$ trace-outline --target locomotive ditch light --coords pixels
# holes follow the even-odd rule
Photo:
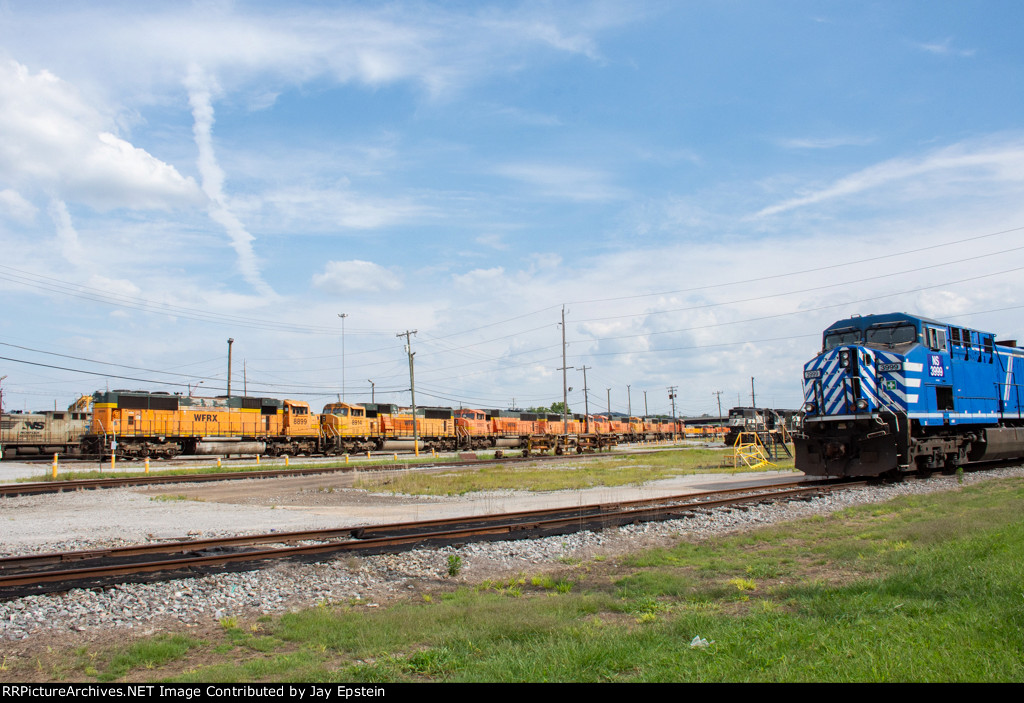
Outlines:
[[[804,404],[803,408],[806,413],[814,413],[817,407],[815,402],[808,402]]]
[[[856,409],[860,411],[864,411],[868,409],[868,404],[867,400],[863,399],[858,399],[855,404]]]

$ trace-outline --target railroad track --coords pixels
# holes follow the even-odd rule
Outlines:
[[[180,483],[197,483],[230,480],[261,479],[349,472],[357,471],[364,472],[447,469],[472,466],[551,461],[561,461],[641,455],[667,449],[658,449],[563,455],[520,457],[505,457],[497,459],[456,460],[425,463],[398,462],[345,464],[338,466],[322,466],[314,465],[277,469],[169,475],[163,474],[130,477],[122,476],[94,479],[61,480],[0,484],[0,497],[8,497],[54,493],[69,491]]]
[[[682,518],[723,506],[811,497],[834,489],[866,484],[867,482],[797,481],[766,486],[738,488],[660,498],[427,521],[357,526],[298,532],[281,532],[249,536],[140,545],[106,549],[0,558],[0,600],[80,588],[98,588],[120,583],[165,580],[218,572],[252,570],[279,560],[319,561],[341,555],[362,555],[399,552],[419,547],[551,536],[586,530],[598,530],[634,523]]]

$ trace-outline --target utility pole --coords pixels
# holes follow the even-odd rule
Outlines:
[[[3,414],[3,387],[4,386],[0,385],[0,414]],[[0,443],[0,458],[3,458],[3,445],[4,444]],[[0,376],[0,384],[3,384],[3,380],[7,378],[6,374],[2,375],[4,376]]]
[[[719,418],[720,420],[722,418],[721,399],[722,391],[718,391],[712,392],[712,395],[716,395],[718,404],[718,408]]]
[[[607,396],[608,416],[608,420],[611,421],[611,417],[610,394],[610,388],[607,388]]]
[[[405,336],[407,341],[405,349],[408,355],[409,363],[411,394],[414,443],[414,451],[416,456],[419,456],[418,437],[418,433],[416,416],[414,369],[413,357],[415,353],[411,350],[411,335],[416,334],[417,330],[408,331],[396,334],[396,337],[400,337]]]
[[[227,385],[227,397],[230,398],[231,396],[231,377],[232,355],[232,346],[234,341],[232,337],[227,340],[228,344],[228,362]]]
[[[672,402],[673,433],[673,442],[677,441],[676,440],[676,406],[675,401],[677,394],[677,386],[673,386],[668,388],[669,398]]]
[[[631,386],[627,383],[627,389],[628,415],[631,421],[632,416],[631,407]]]
[[[568,442],[567,405],[567,375],[566,354],[565,308],[563,304],[561,315],[562,348],[563,366],[559,369],[563,371],[563,447],[567,446]]]
[[[339,313],[338,316],[342,322],[342,401],[345,402],[345,387],[346,383],[345,364],[345,320],[349,315],[345,313]]]
[[[371,403],[375,403],[375,385],[373,381],[369,379],[366,380],[371,384]]]
[[[647,391],[645,390],[643,391],[644,395],[645,417],[649,416],[648,406],[647,401]]]
[[[589,415],[588,392],[586,377],[586,372],[590,367],[584,366],[578,368],[583,371],[584,381],[584,389],[583,387],[585,403],[585,433],[589,435]]]
[[[754,382],[754,377],[751,377],[751,387],[752,405],[755,410],[757,408]]]

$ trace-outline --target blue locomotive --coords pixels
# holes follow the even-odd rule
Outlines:
[[[794,435],[796,468],[807,474],[825,476],[875,476],[893,472],[951,470],[966,463],[1024,457],[1024,421],[1021,386],[1015,377],[1024,375],[1024,351],[1013,341],[996,341],[994,334],[903,313],[856,316],[836,322],[824,331],[822,351],[804,367],[803,381],[805,418],[802,431]]]

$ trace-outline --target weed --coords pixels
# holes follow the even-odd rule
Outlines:
[[[542,588],[548,590],[554,588],[554,580],[547,576],[535,576],[530,579],[530,581],[533,586]]]
[[[219,623],[221,627],[227,630],[237,629],[238,625],[238,620],[236,616],[229,616],[220,618]]]
[[[727,583],[735,586],[739,591],[756,590],[756,582],[750,579],[738,578],[729,579]]]
[[[955,473],[958,483],[962,485],[964,480],[964,474],[963,467],[958,466]]]
[[[461,556],[454,554],[450,554],[447,558],[447,572],[450,577],[456,577],[460,572],[463,565]]]

